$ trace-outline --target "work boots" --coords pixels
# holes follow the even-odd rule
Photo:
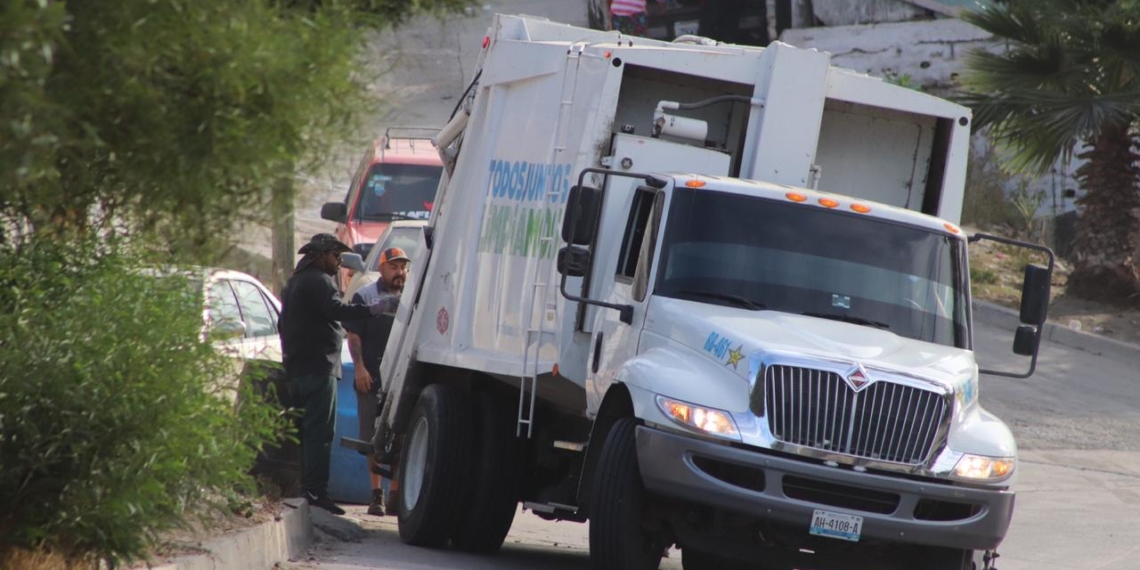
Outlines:
[[[396,502],[398,498],[396,491],[391,491],[388,495],[386,504],[385,509],[385,513],[390,516],[398,516],[398,512],[396,506]]]
[[[385,514],[384,493],[382,489],[374,489],[372,492],[372,497],[371,502],[367,510],[367,514],[375,516],[384,516]]]

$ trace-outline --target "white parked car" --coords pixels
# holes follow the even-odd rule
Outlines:
[[[228,269],[193,267],[167,267],[143,272],[151,276],[178,275],[188,279],[191,287],[200,288],[203,298],[201,338],[208,340],[221,352],[233,360],[233,373],[219,380],[219,388],[226,398],[235,400],[238,380],[254,366],[267,365],[272,369],[281,369],[282,353],[277,326],[281,308],[280,300],[258,279],[245,273]]]
[[[280,301],[256,278],[241,272],[222,269],[205,269],[203,283],[206,302],[204,321],[207,334],[214,338],[219,348],[240,358],[281,362],[281,350],[277,327],[281,306]]]

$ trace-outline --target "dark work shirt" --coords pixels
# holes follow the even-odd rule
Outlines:
[[[311,265],[291,275],[282,293],[282,309],[279,322],[279,327],[285,372],[290,376],[307,375],[322,375],[341,376],[341,352],[344,336],[344,330],[339,321],[349,321],[368,318],[372,315],[367,305],[352,305],[344,303],[332,277],[317,267]]]
[[[363,364],[375,380],[379,380],[379,368],[394,321],[394,316],[385,314],[362,320],[358,320],[345,323],[345,329],[361,337]],[[381,292],[382,281],[378,280],[375,284],[362,287],[353,297],[353,304],[372,305],[389,293]]]

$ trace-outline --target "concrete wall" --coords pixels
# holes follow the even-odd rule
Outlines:
[[[965,58],[971,50],[980,49],[997,52],[1005,47],[981,29],[960,20],[947,19],[829,27],[820,27],[785,30],[779,40],[798,47],[818,49],[832,54],[834,64],[873,76],[898,79],[908,77],[910,85],[936,95],[945,96],[959,86],[959,78],[965,67]],[[1074,174],[1083,161],[1074,157],[1069,164],[1056,163],[1053,174],[1030,181],[1030,188],[1043,192],[1046,198],[1038,212],[1042,216],[1050,216],[1072,211],[1075,207],[1073,200],[1062,197],[1064,189],[1078,189]],[[990,145],[983,135],[977,135],[974,147],[975,152],[982,152]],[[1016,188],[1016,180],[1010,180],[1007,192]],[[813,0],[817,12],[822,4],[821,0]]]
[[[929,12],[911,4],[897,0],[862,0],[854,2],[847,0],[812,0],[811,4],[816,18],[826,26],[841,26],[889,22],[896,22],[929,18]]]
[[[927,90],[935,91],[949,88],[956,84],[967,54],[974,49],[997,50],[1001,46],[994,42],[989,34],[974,26],[954,18],[922,21],[796,29],[786,30],[779,39],[796,47],[813,48],[832,53],[834,64],[879,77],[894,77],[909,76],[915,84]]]

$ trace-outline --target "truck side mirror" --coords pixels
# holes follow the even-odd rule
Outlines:
[[[320,217],[323,219],[339,223],[343,223],[347,216],[347,206],[342,202],[327,202],[321,206]]]
[[[591,254],[589,250],[583,247],[574,245],[570,245],[562,248],[558,251],[556,264],[558,272],[563,275],[570,277],[584,277],[589,267]]]
[[[1018,355],[1027,356],[1033,356],[1037,350],[1038,342],[1037,336],[1038,330],[1036,326],[1025,324],[1019,325],[1015,333],[1013,348],[1013,352]]]
[[[1050,294],[1050,284],[1051,272],[1043,266],[1028,263],[1025,268],[1025,274],[1023,282],[1020,309],[1020,322],[1030,325],[1041,325],[1046,319],[1047,310]]]
[[[566,210],[564,214],[561,235],[563,242],[569,245],[588,245],[592,242],[594,230],[601,207],[601,191],[596,188],[578,185],[571,187],[568,198]]]
[[[1043,327],[1047,317],[1052,272],[1055,264],[1053,251],[1047,247],[1039,245],[982,233],[977,233],[968,238],[969,243],[988,240],[1036,251],[1047,257],[1048,261],[1047,266],[1027,264],[1025,268],[1019,318],[1021,322],[1015,332],[1013,347],[1013,353],[1031,358],[1028,372],[1018,373],[1003,370],[979,369],[979,373],[1016,378],[1027,378],[1032,375],[1036,367]]]

